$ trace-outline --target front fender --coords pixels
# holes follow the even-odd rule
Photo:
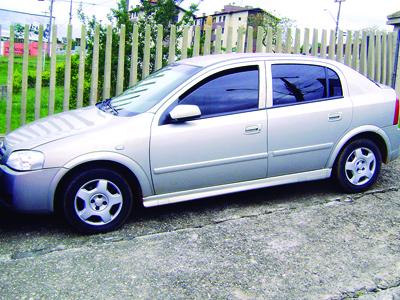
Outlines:
[[[376,126],[372,125],[364,125],[351,130],[351,131],[347,132],[339,141],[334,148],[327,163],[326,168],[332,168],[337,156],[338,156],[341,150],[345,144],[355,136],[362,133],[366,133],[370,132],[378,134],[384,140],[387,149],[391,149],[391,145],[390,140],[386,133],[383,130]]]
[[[136,177],[140,185],[142,191],[143,197],[150,196],[154,194],[153,189],[151,182],[142,167],[135,161],[124,155],[113,152],[105,152],[95,152],[83,155],[75,158],[66,163],[59,171],[54,177],[50,185],[49,194],[49,198],[50,210],[53,211],[54,209],[54,198],[57,186],[63,177],[73,168],[85,163],[98,161],[102,160],[114,162],[123,165],[129,169]]]

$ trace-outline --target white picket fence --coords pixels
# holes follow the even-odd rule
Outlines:
[[[177,40],[175,26],[171,26],[169,41],[168,62],[171,63],[178,59],[188,58],[189,47],[193,56],[235,52],[265,52],[288,53],[310,55],[339,61],[351,67],[373,80],[387,85],[396,86],[396,92],[400,94],[400,69],[398,65],[397,78],[392,78],[394,72],[395,52],[397,40],[397,33],[390,33],[347,31],[345,36],[341,30],[336,38],[334,31],[311,29],[289,29],[285,31],[278,29],[275,37],[269,28],[266,33],[263,28],[239,28],[236,42],[232,40],[232,28],[225,28],[224,33],[228,35],[224,40],[221,27],[212,28],[207,26],[202,31],[199,26],[191,27],[184,27],[182,37]],[[119,31],[117,79],[115,90],[117,95],[125,88],[124,83],[125,76],[129,76],[129,85],[136,84],[138,77],[139,63],[142,70],[142,78],[162,67],[163,28],[160,24],[157,29],[157,38],[152,41],[150,25],[145,28],[143,58],[138,57],[139,34],[137,25],[133,23],[132,43],[128,52],[131,53],[129,70],[123,70],[127,52],[125,48],[126,29],[123,25]],[[95,28],[92,70],[85,70],[91,74],[90,91],[90,105],[103,98],[109,98],[111,94],[111,78],[112,46],[112,28],[110,24],[107,28],[104,74],[99,74],[99,27]],[[26,123],[27,105],[27,73],[28,57],[26,50],[23,57],[21,103],[19,113],[12,110],[15,101],[13,93],[14,56],[14,28],[10,26],[10,46],[8,65],[6,109],[0,113],[6,115],[4,128],[6,133],[13,129],[11,125],[12,118],[18,114],[19,120],[17,127]],[[68,111],[71,88],[71,61],[72,27],[68,26],[65,62],[63,109]],[[86,50],[86,28],[82,25],[81,32],[81,40],[77,95],[77,108],[81,107],[83,103]],[[52,55],[50,59],[50,78],[47,115],[55,113],[56,65],[56,55]],[[42,68],[38,67],[36,71],[36,80],[34,106],[34,113],[35,119],[40,118],[42,83]],[[52,30],[51,53],[55,53],[57,31],[57,27],[53,26]],[[39,30],[38,50],[40,54],[43,48],[43,26]],[[155,47],[156,51],[152,69],[150,61],[151,57],[150,53],[151,47]],[[98,97],[99,79],[103,75],[102,97]],[[25,30],[25,49],[28,50],[28,29],[26,25]],[[37,55],[37,65],[41,67],[43,56]],[[204,35],[204,43],[201,42],[202,35]],[[178,48],[180,55],[176,56]],[[221,40],[226,41],[222,46]]]

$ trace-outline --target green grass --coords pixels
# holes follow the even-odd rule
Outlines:
[[[21,104],[21,93],[17,93],[13,95],[12,113],[11,124],[12,131],[13,130],[21,126],[20,120]],[[26,124],[34,120],[34,113],[35,91],[34,87],[27,90],[27,101]],[[44,117],[48,115],[48,107],[49,87],[42,87],[41,97],[40,116]],[[0,135],[5,135],[6,121],[6,103],[5,99],[0,100]],[[63,107],[63,99],[64,87],[56,87],[55,96],[55,112],[61,112]]]
[[[0,85],[6,85],[7,83],[8,65],[8,57],[4,56],[0,56]],[[17,71],[22,74],[22,56],[15,56],[14,59],[14,72]],[[36,71],[37,63],[37,57],[31,56],[28,59],[28,70]],[[45,70],[50,70],[50,58],[46,56],[45,65]],[[58,55],[56,59],[57,63],[65,61],[65,55]]]
[[[21,104],[21,92],[13,93],[12,113],[11,124],[12,129],[15,129],[21,126],[20,120]],[[35,92],[35,88],[28,88],[27,93],[27,103],[26,124],[34,120],[34,112]],[[8,67],[8,57],[0,56],[0,85],[6,85],[7,81]],[[40,113],[41,117],[47,116],[48,112],[48,105],[49,87],[42,87],[41,96],[41,106]],[[5,134],[6,120],[6,98],[0,98],[0,136]],[[56,87],[55,98],[55,111],[58,112],[62,111],[62,107],[64,88],[62,87]],[[14,72],[17,71],[22,73],[22,57],[17,55],[14,59]],[[37,61],[37,57],[29,57],[28,64],[28,70],[36,71]],[[50,70],[50,59],[46,56],[45,70]],[[60,54],[57,58],[57,63],[64,61],[66,56]]]

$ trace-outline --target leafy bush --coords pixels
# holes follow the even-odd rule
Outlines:
[[[22,83],[22,76],[20,72],[19,71],[15,71],[13,77],[13,93],[17,93],[21,91]]]

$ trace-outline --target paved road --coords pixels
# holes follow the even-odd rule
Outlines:
[[[93,299],[127,298],[152,299],[336,299],[349,298],[372,299],[400,299],[400,160],[383,167],[381,179],[372,190],[364,194],[348,195],[339,193],[330,181],[298,184],[207,199],[193,202],[148,209],[130,220],[124,228],[116,232],[93,236],[78,236],[59,220],[51,216],[23,216],[0,211],[0,299],[57,299],[70,298]]]

